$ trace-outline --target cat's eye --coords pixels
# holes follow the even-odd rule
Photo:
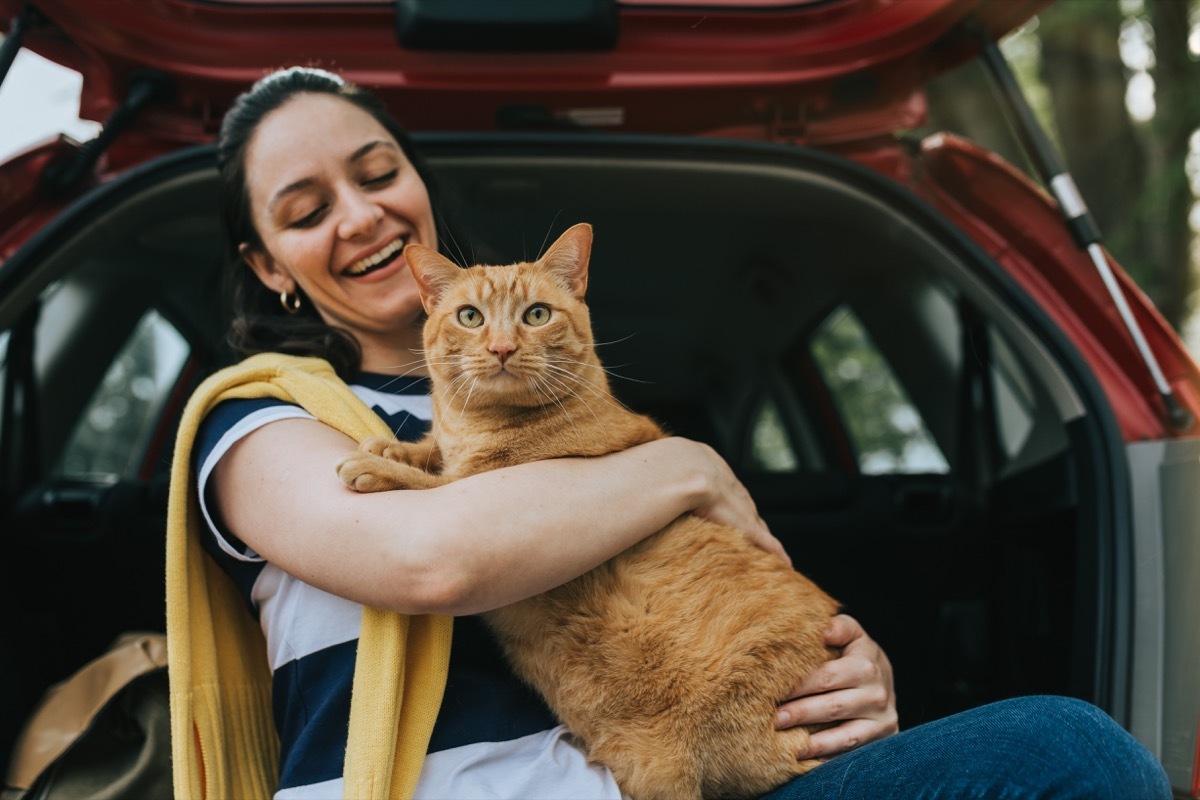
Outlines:
[[[550,310],[547,306],[540,304],[535,304],[526,310],[523,318],[525,323],[534,326],[539,326],[544,324],[549,321],[551,314]]]
[[[459,322],[464,326],[470,328],[476,328],[483,324],[483,314],[475,308],[470,306],[465,306],[458,311],[457,317]]]

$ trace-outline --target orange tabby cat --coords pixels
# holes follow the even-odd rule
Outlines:
[[[775,705],[799,680],[831,656],[822,636],[837,603],[780,559],[757,548],[738,530],[688,515],[588,573],[556,589],[486,614],[518,674],[541,692],[556,715],[585,744],[590,759],[610,768],[624,793],[638,800],[758,796],[818,764],[794,757],[809,737],[806,729],[774,730]],[[651,419],[632,413],[613,400],[594,348],[584,297],[592,238],[590,225],[577,225],[565,232],[538,262],[463,270],[430,249],[415,244],[404,250],[428,314],[423,336],[432,383],[434,413],[431,434],[417,444],[371,439],[337,466],[340,477],[358,491],[432,487],[478,472],[529,461],[564,456],[596,456],[665,436]],[[569,535],[586,535],[586,519]]]

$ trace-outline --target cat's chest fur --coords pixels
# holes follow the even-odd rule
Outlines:
[[[443,476],[454,479],[507,466],[553,458],[599,456],[663,437],[662,429],[648,418],[625,410],[609,396],[602,401],[586,405],[569,399],[560,404],[532,408],[510,407],[481,407],[461,413],[441,412],[435,415],[434,428],[443,463]]]

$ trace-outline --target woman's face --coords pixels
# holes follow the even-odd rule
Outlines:
[[[370,115],[345,99],[323,94],[299,94],[265,117],[249,142],[245,156],[245,171],[253,222],[263,241],[263,250],[244,249],[244,258],[271,291],[294,293],[298,288],[327,323],[348,329],[358,337],[366,355],[380,347],[395,346],[397,332],[410,332],[421,311],[420,296],[401,250],[412,241],[436,248],[436,230],[429,196],[424,183],[391,135]]]

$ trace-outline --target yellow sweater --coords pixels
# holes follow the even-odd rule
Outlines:
[[[230,579],[201,548],[202,523],[191,466],[192,449],[200,420],[223,399],[273,397],[302,406],[320,420],[359,441],[370,435],[391,435],[386,425],[337,377],[328,363],[320,359],[260,354],[210,376],[195,392],[182,415],[172,467],[167,528],[167,626],[175,796],[179,800],[251,800],[271,797],[278,780],[278,741],[272,719],[269,672],[264,638]],[[352,690],[349,736],[344,766],[345,797],[366,800],[410,797],[415,787],[445,686],[450,651],[451,618],[407,615],[365,608]]]

